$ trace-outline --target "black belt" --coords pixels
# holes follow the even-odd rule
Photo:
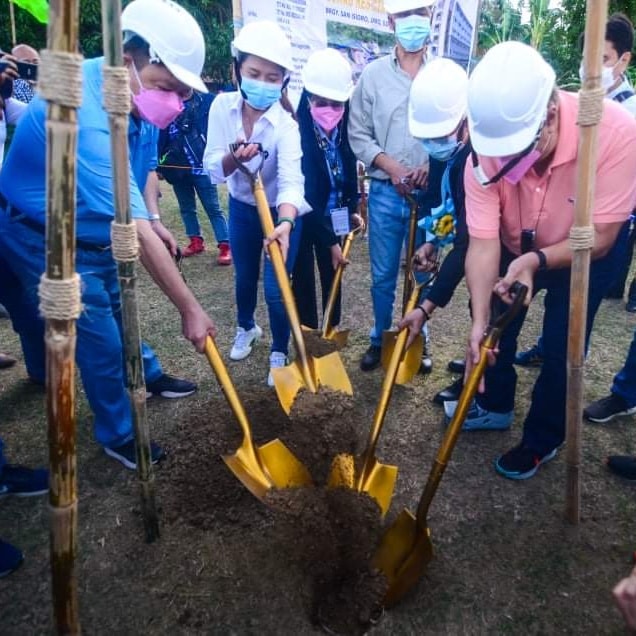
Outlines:
[[[8,211],[10,218],[16,219],[20,223],[30,229],[35,231],[43,236],[46,234],[45,226],[28,217],[19,209],[8,202],[4,196],[0,193],[0,207]],[[111,249],[110,245],[103,246],[88,242],[80,239],[76,239],[76,247],[83,250],[102,253]]]

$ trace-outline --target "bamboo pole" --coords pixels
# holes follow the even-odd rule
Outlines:
[[[15,47],[17,43],[16,26],[15,17],[14,4],[12,0],[8,0],[9,4],[10,24],[11,29],[11,33],[12,47]]]
[[[121,297],[124,347],[128,389],[130,395],[135,441],[137,469],[141,493],[142,513],[146,541],[150,543],[159,538],[159,525],[155,501],[154,475],[151,461],[150,438],[146,406],[146,394],[141,347],[141,333],[137,297],[137,281],[136,268],[137,258],[136,227],[131,216],[129,196],[129,160],[128,139],[130,100],[130,89],[128,72],[123,62],[121,23],[121,0],[102,0],[102,23],[105,60],[104,67],[104,86],[103,91],[105,108],[109,114],[115,217],[112,243],[113,255],[117,263]]]
[[[584,79],[579,95],[579,138],[577,172],[577,185],[573,224],[570,234],[572,257],[568,342],[566,424],[566,518],[573,524],[578,524],[580,519],[580,490],[581,426],[583,406],[583,376],[585,356],[585,339],[588,305],[589,271],[594,233],[592,222],[592,213],[595,185],[598,126],[602,113],[603,90],[600,83],[607,11],[607,0],[587,0],[584,55]]]
[[[78,634],[80,630],[78,610],[76,571],[77,529],[75,374],[76,320],[80,310],[80,282],[75,272],[75,242],[77,110],[81,102],[81,56],[77,55],[79,11],[79,0],[51,0],[46,50],[42,51],[39,90],[48,103],[46,129],[46,268],[40,286],[40,311],[46,320],[45,337],[46,361],[46,400],[49,442],[50,484],[49,498],[51,522],[50,535],[50,553],[53,603],[57,632],[61,634]]]

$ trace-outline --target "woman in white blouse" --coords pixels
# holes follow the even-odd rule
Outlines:
[[[309,211],[304,199],[304,180],[301,169],[301,147],[298,126],[283,92],[293,67],[291,45],[283,31],[274,22],[256,21],[245,26],[231,45],[239,91],[220,94],[213,102],[209,114],[207,143],[203,164],[214,184],[227,182],[229,194],[229,224],[230,244],[234,260],[238,328],[230,356],[234,361],[246,358],[263,333],[254,319],[263,242],[263,235],[249,178],[239,170],[235,159],[229,151],[229,145],[235,142],[245,142],[234,155],[251,170],[258,165],[259,146],[268,153],[261,172],[264,187],[276,229],[266,242],[278,240],[285,257],[288,272],[292,271],[300,237],[299,214]],[[285,366],[287,358],[290,329],[271,262],[265,258],[263,281],[272,337],[270,368]],[[274,386],[270,373],[267,384]]]

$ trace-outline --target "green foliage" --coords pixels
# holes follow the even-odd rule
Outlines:
[[[179,0],[179,2],[193,14],[202,28],[206,41],[206,61],[204,73],[217,82],[227,82],[231,77],[230,43],[233,37],[231,0]],[[80,43],[82,51],[87,58],[102,55],[101,14],[100,0],[80,0]],[[15,6],[16,28],[17,40],[31,45],[39,49],[46,46],[46,26],[40,24],[27,12]],[[0,0],[4,4],[1,10],[3,18],[0,22],[0,49],[10,50],[12,45],[7,6],[8,0]]]

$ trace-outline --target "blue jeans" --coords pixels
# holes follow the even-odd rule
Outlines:
[[[410,210],[407,201],[395,189],[390,182],[372,179],[369,192],[369,223],[368,236],[371,273],[371,291],[374,319],[374,324],[370,333],[371,345],[382,346],[382,332],[392,327],[393,312],[402,248],[408,237]]]
[[[628,352],[626,360],[623,367],[616,375],[612,385],[611,392],[624,398],[629,408],[636,406],[636,330]]]
[[[86,395],[94,415],[94,430],[96,441],[105,446],[117,446],[133,436],[131,408],[125,382],[120,297],[116,266],[109,251],[97,252],[78,249],[76,253],[76,269],[81,277],[83,310],[76,324],[77,334],[76,358]],[[45,379],[44,321],[39,317],[37,288],[41,274],[45,271],[44,235],[27,227],[0,210],[0,301],[9,311],[15,332],[19,335],[29,376],[42,383]],[[143,343],[142,347],[145,381],[150,382],[159,379],[163,371],[152,349]]]
[[[540,455],[545,454],[564,442],[567,392],[567,350],[570,284],[570,268],[536,273],[533,293],[546,289],[543,329],[544,359],[540,372],[533,389],[530,408],[525,419],[522,442]],[[488,368],[485,375],[486,392],[477,397],[478,404],[488,410],[501,413],[512,411],[514,406],[517,375],[513,363],[517,347],[517,339],[528,310],[523,309],[502,334],[496,364]],[[622,230],[614,246],[604,258],[593,261],[590,270],[588,305],[585,340],[585,349],[587,349],[594,318],[607,288],[612,282],[626,247],[627,232]],[[514,256],[502,247],[501,271],[503,275]]]
[[[173,184],[174,192],[178,202],[186,233],[188,237],[201,236],[201,230],[197,215],[196,192],[209,219],[218,244],[228,242],[229,238],[227,221],[220,207],[216,185],[212,183],[207,175],[189,175]]]
[[[229,230],[235,273],[235,288],[238,325],[247,331],[255,326],[254,314],[257,300],[258,281],[260,273],[260,264],[263,252],[263,234],[256,207],[236,200],[229,197]],[[267,304],[272,338],[271,350],[287,354],[290,334],[289,323],[271,261],[265,257],[264,261],[263,282],[265,299]],[[292,273],[299,244],[303,220],[300,217],[290,235],[290,243],[286,263],[287,274]],[[277,211],[272,208],[271,213],[275,223],[277,219]]]

